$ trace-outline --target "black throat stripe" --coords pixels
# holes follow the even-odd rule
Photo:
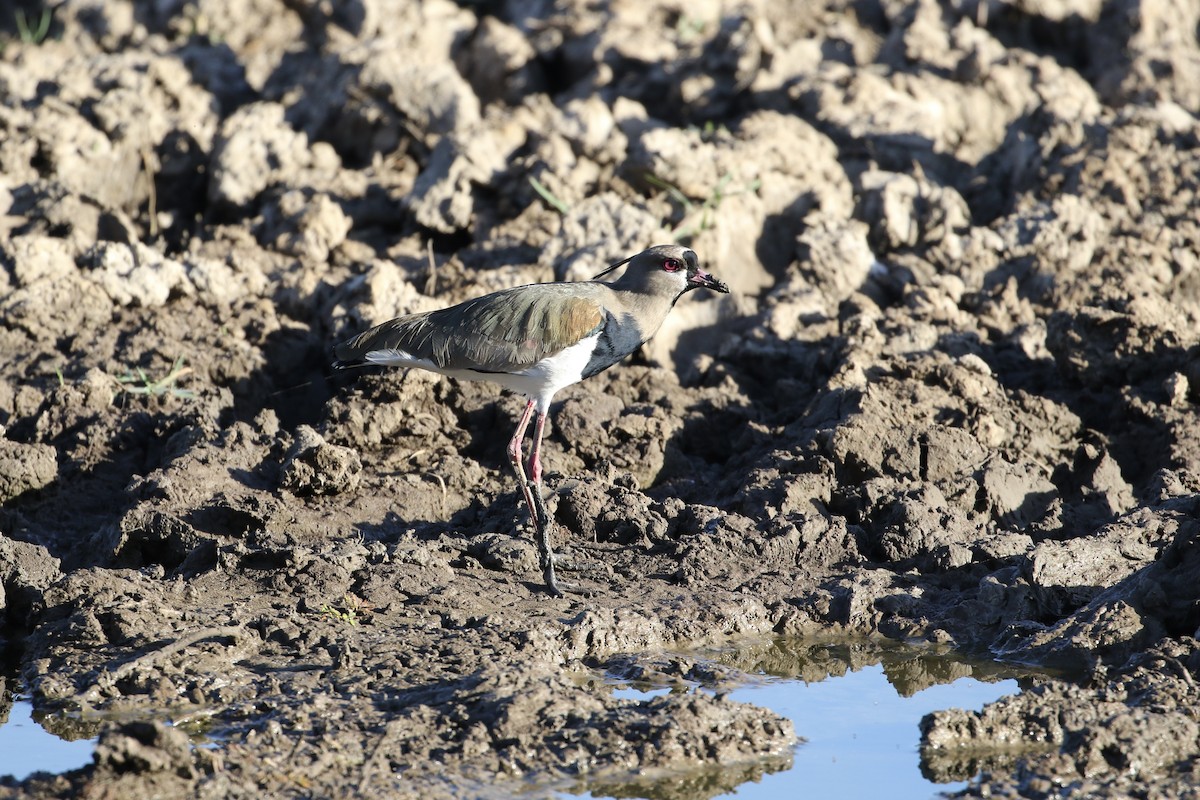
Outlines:
[[[619,320],[611,311],[605,311],[606,316],[593,352],[582,374],[582,378],[588,378],[620,362],[644,343],[641,332],[632,315],[626,314]]]

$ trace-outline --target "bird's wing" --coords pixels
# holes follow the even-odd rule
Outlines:
[[[384,323],[338,346],[335,353],[343,363],[365,359],[373,351],[400,351],[415,359],[425,360],[443,369],[469,369],[484,372],[514,372],[528,367],[598,332],[603,326],[606,311],[596,298],[581,294],[565,284],[540,284],[501,291],[445,309],[402,317]]]

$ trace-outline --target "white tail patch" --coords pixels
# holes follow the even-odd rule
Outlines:
[[[414,357],[406,351],[394,349],[388,349],[372,350],[363,355],[363,361],[373,364],[396,366],[413,366],[436,370],[427,360]]]

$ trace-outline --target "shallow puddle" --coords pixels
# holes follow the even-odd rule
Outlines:
[[[97,740],[92,737],[72,741],[48,731],[34,718],[32,703],[28,700],[18,696],[12,699],[6,721],[0,722],[0,776],[9,775],[20,781],[36,772],[60,773],[90,764]]]
[[[987,703],[1020,690],[1013,678],[989,684],[972,678],[961,678],[950,684],[931,686],[909,697],[900,696],[889,682],[882,666],[877,665],[810,685],[788,680],[733,691],[731,698],[764,706],[793,720],[799,734],[807,740],[796,752],[792,769],[764,777],[760,783],[737,787],[738,798],[798,797],[802,794],[818,797],[880,797],[883,789],[890,798],[925,798],[964,787],[965,782],[942,784],[932,782],[922,774],[918,748],[920,719],[929,712],[954,707],[977,710]]]
[[[633,659],[634,672],[659,678],[609,677],[616,696],[637,700],[672,691],[714,691],[713,685],[666,678],[679,663],[714,677],[715,688],[737,701],[763,706],[791,719],[802,742],[788,758],[761,764],[709,767],[691,774],[634,778],[581,787],[581,793],[560,793],[560,798],[696,798],[735,797],[740,799],[802,797],[925,799],[960,790],[980,766],[949,761],[946,766],[921,760],[919,724],[925,713],[948,708],[977,709],[1002,696],[1019,692],[1030,672],[987,661],[973,661],[949,651],[876,643],[820,643],[778,640],[745,648]],[[0,773],[20,780],[37,771],[60,773],[91,762],[96,740],[87,738],[78,722],[64,716],[36,722],[30,701],[10,694],[7,721],[0,723]],[[730,686],[728,675],[752,676],[746,681]]]
[[[888,798],[925,800],[962,789],[981,767],[948,759],[946,765],[924,762],[919,751],[921,717],[933,711],[954,708],[978,710],[987,703],[1020,691],[1030,672],[989,661],[972,661],[950,651],[874,643],[813,643],[780,640],[746,650],[702,654],[718,664],[736,667],[755,678],[726,692],[731,699],[766,707],[791,720],[803,741],[795,750],[790,764],[770,765],[750,776],[742,764],[733,775],[705,770],[706,775],[675,775],[656,780],[590,787],[591,793],[559,795],[563,798],[619,797],[776,799],[798,797]],[[645,681],[617,681],[616,695],[633,699],[682,689],[678,686],[650,688]]]

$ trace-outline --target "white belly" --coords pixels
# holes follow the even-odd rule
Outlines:
[[[546,413],[553,395],[563,388],[579,381],[593,353],[599,334],[595,334],[521,371],[512,373],[486,372],[467,369],[444,369],[426,359],[416,358],[402,350],[379,350],[366,353],[363,359],[370,363],[406,367],[416,367],[462,380],[484,380],[496,383],[524,395],[535,402],[540,413]]]

